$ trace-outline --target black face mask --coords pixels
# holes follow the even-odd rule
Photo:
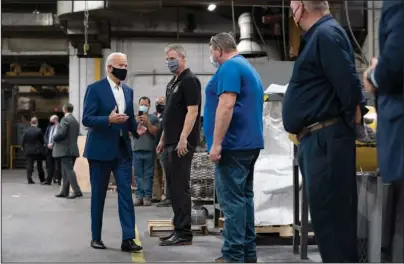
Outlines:
[[[164,110],[164,105],[158,104],[156,106],[156,110],[158,113],[162,113]]]
[[[112,74],[117,78],[122,81],[124,81],[126,79],[127,73],[127,69],[123,69],[112,67]]]

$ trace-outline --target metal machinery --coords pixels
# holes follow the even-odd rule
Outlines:
[[[204,212],[205,219],[207,219],[209,215],[208,211],[204,205],[209,204],[214,204],[215,199],[214,174],[214,163],[210,160],[207,152],[195,152],[191,167],[191,177],[190,184],[192,201],[194,206],[192,214],[195,221],[197,222],[196,216],[201,215],[200,210]]]

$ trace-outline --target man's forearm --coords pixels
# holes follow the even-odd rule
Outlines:
[[[221,107],[219,106],[216,111],[216,118],[214,130],[214,136],[213,145],[221,145],[229,127],[233,113],[233,108]]]
[[[164,143],[164,130],[163,130],[161,135],[159,143],[161,142]]]
[[[159,126],[154,126],[150,123],[146,123],[148,124],[146,126],[150,134],[154,136],[156,135],[159,129]]]
[[[182,132],[180,138],[188,138],[188,137],[192,130],[195,124],[196,119],[198,115],[198,111],[194,112],[192,112],[188,111],[188,112],[186,115]]]

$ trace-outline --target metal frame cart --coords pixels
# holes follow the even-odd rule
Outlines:
[[[209,213],[207,209],[204,205],[211,205],[215,203],[214,173],[214,164],[209,158],[208,153],[204,152],[196,152],[193,158],[191,168],[191,174],[190,179],[191,197],[193,204],[193,208],[204,210],[207,219],[209,217]]]

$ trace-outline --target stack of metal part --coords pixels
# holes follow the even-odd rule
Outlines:
[[[191,193],[192,198],[197,199],[213,199],[214,193],[214,164],[209,158],[208,153],[195,153],[194,156],[191,167],[191,179],[190,183]]]

